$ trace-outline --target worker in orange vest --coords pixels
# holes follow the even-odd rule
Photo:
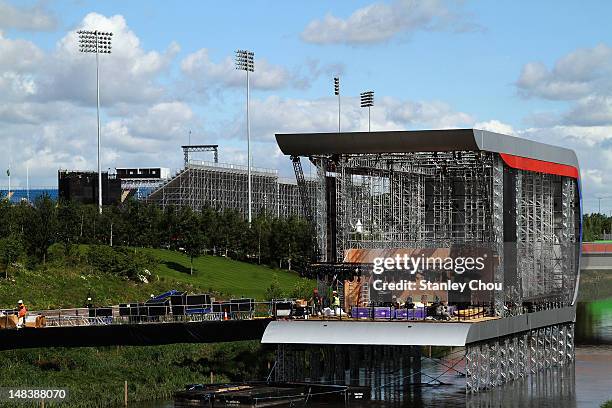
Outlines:
[[[25,325],[25,321],[27,313],[27,309],[22,300],[18,300],[18,326],[20,327],[24,325]]]

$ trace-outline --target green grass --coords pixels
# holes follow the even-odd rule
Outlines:
[[[160,265],[152,273],[148,284],[129,281],[114,275],[97,272],[86,266],[69,266],[52,262],[32,270],[21,268],[10,270],[8,282],[0,274],[0,308],[14,307],[18,299],[23,299],[30,309],[44,309],[76,307],[84,306],[87,296],[91,295],[97,305],[110,305],[132,301],[140,301],[148,299],[151,294],[158,294],[173,289],[195,293],[214,293],[219,299],[227,299],[237,296],[253,297],[260,300],[264,299],[266,289],[275,276],[284,292],[288,293],[300,279],[297,273],[236,261],[222,257],[204,256],[194,259],[194,275],[189,274],[189,257],[184,254],[168,250],[138,249],[151,253],[160,260]]]
[[[192,285],[222,294],[228,297],[233,296],[239,296],[254,297],[258,299],[264,299],[265,292],[273,278],[276,277],[282,289],[287,292],[291,290],[299,278],[296,273],[284,270],[274,270],[268,267],[231,260],[224,257],[210,256],[202,256],[194,259],[194,276],[189,276],[189,269],[190,261],[188,256],[182,253],[164,250],[152,249],[141,249],[160,259],[162,262],[156,271],[160,276],[176,282]]]

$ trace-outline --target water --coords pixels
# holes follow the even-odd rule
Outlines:
[[[600,300],[585,303],[578,303],[577,311],[576,340],[578,344],[603,344],[612,345],[612,298]]]
[[[423,368],[433,377],[439,376],[444,385],[420,387],[404,403],[362,402],[350,402],[351,408],[429,407],[464,407],[468,408],[493,407],[574,408],[598,408],[604,402],[612,399],[612,298],[578,305],[576,335],[577,344],[575,364],[567,367],[550,369],[534,377],[511,383],[490,391],[470,396],[465,395],[464,380],[451,370],[445,373],[446,368],[427,359],[423,360]],[[173,408],[172,401],[156,401],[129,405],[138,408]],[[310,403],[309,408],[344,408],[344,405]],[[458,359],[451,356],[442,361],[447,367],[453,365]],[[455,367],[463,372],[462,364]],[[427,382],[427,377],[423,376],[422,380]]]

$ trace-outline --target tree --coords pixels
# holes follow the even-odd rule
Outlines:
[[[270,244],[271,224],[271,218],[265,214],[262,213],[253,219],[252,226],[249,231],[250,235],[247,240],[248,250],[251,254],[256,253],[258,264],[262,264],[262,260],[265,262],[269,262],[271,257],[269,242]]]
[[[68,255],[71,249],[71,245],[79,240],[80,226],[80,218],[78,215],[79,211],[78,206],[75,202],[60,200],[57,204],[57,241],[63,245],[64,249],[64,256]]]
[[[33,209],[33,216],[26,225],[26,232],[24,235],[25,242],[29,243],[29,250],[38,260],[46,261],[47,250],[52,243],[56,242],[57,236],[57,228],[58,224],[57,219],[56,204],[48,195],[44,195],[36,200]]]
[[[265,295],[265,299],[268,300],[272,300],[282,298],[283,296],[282,288],[281,288],[279,280],[277,275],[274,275],[269,287],[266,290]]]
[[[193,259],[198,256],[201,255],[204,249],[204,236],[200,227],[198,217],[190,211],[187,219],[185,220],[182,235],[182,239],[183,245],[187,254],[190,258],[190,275],[193,275]]]
[[[8,279],[8,271],[10,264],[17,261],[24,256],[24,249],[21,241],[14,236],[10,236],[0,239],[0,260],[4,268],[5,274],[5,278]]]
[[[200,226],[204,239],[205,254],[207,249],[211,249],[213,254],[216,255],[216,251],[219,246],[219,213],[211,207],[207,206],[202,209],[200,216]]]

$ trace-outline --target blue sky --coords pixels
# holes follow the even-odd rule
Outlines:
[[[277,169],[290,176],[289,161],[278,152],[272,134],[283,131],[326,131],[335,130],[335,102],[331,95],[333,74],[341,74],[345,131],[367,128],[367,114],[358,108],[358,92],[371,89],[376,92],[376,105],[372,111],[372,130],[475,126],[575,148],[581,161],[586,211],[597,209],[597,197],[603,197],[602,210],[612,212],[611,164],[612,152],[612,30],[609,23],[612,3],[603,1],[569,2],[402,0],[378,1],[243,1],[239,2],[85,1],[32,2],[0,0],[0,136],[9,147],[0,152],[0,160],[13,168],[13,184],[25,184],[25,167],[30,168],[31,185],[54,185],[57,168],[94,168],[95,160],[95,90],[92,79],[96,69],[91,55],[79,55],[74,46],[75,29],[96,27],[114,31],[116,52],[101,59],[104,167],[150,165],[179,168],[182,157],[179,148],[191,128],[194,141],[220,143],[222,162],[246,162],[244,135],[244,88],[240,74],[233,71],[230,60],[237,47],[255,51],[256,71],[253,75],[253,104],[254,164]]]

